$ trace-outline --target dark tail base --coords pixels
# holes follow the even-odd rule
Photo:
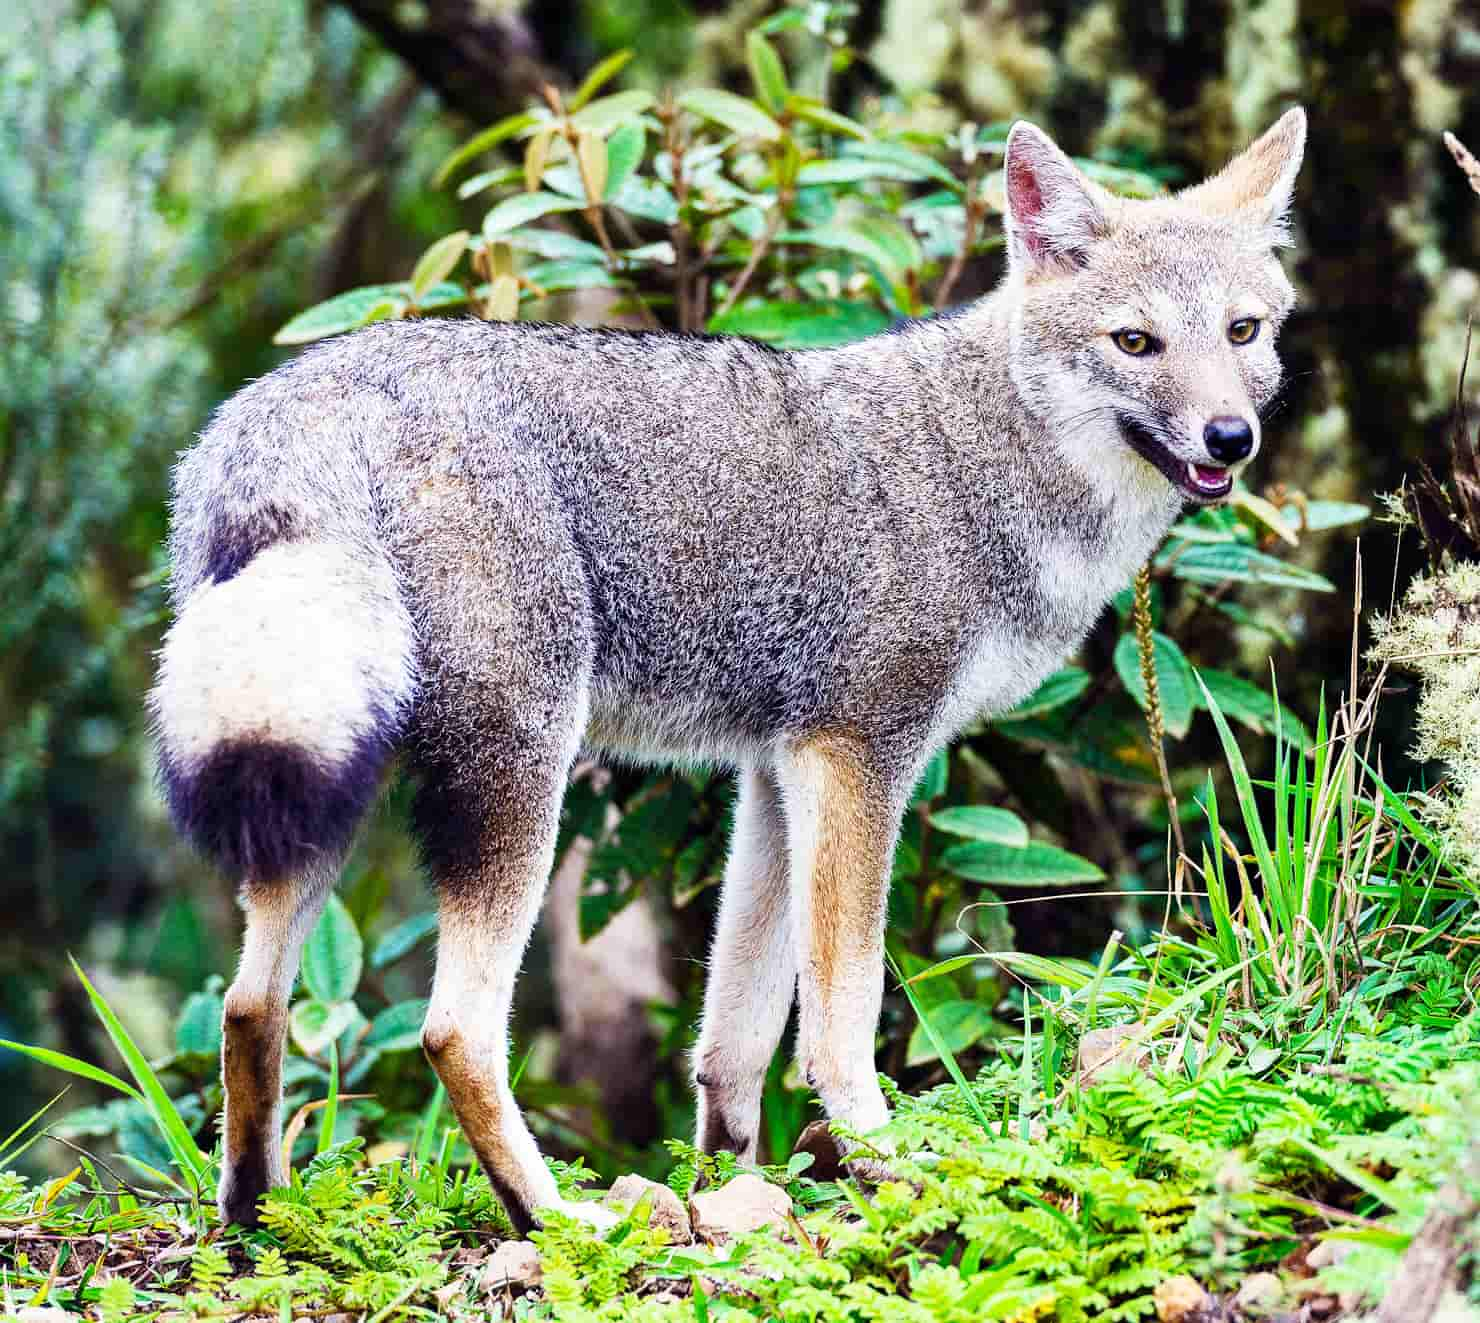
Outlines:
[[[229,741],[218,746],[200,763],[187,768],[165,753],[161,758],[161,774],[167,801],[177,827],[195,847],[237,881],[268,882],[299,876],[321,859],[337,855],[347,848],[358,824],[376,796],[382,774],[392,752],[388,739],[363,738],[344,762],[332,765],[293,745],[251,740]]]

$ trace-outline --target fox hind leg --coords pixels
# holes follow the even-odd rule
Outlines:
[[[732,838],[706,986],[702,1028],[695,1055],[698,1092],[698,1147],[707,1152],[730,1150],[746,1161],[755,1160],[765,1076],[795,998],[797,968],[789,892],[786,829],[780,790],[770,768],[747,768],[741,771]]]
[[[222,1224],[257,1225],[259,1198],[270,1188],[285,1183],[281,1138],[282,1064],[290,997],[304,943],[327,899],[338,866],[321,865],[302,877],[266,883],[250,882],[242,887],[241,901],[246,914],[246,933],[238,972],[224,999],[222,1067],[225,1098],[223,1169],[217,1194]]]

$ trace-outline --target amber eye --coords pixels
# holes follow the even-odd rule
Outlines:
[[[1154,338],[1143,331],[1126,329],[1112,332],[1112,340],[1121,351],[1132,356],[1142,356],[1152,352],[1156,344]]]
[[[1228,330],[1228,335],[1231,342],[1237,345],[1245,345],[1254,341],[1257,337],[1261,324],[1258,318],[1241,318],[1231,323]]]

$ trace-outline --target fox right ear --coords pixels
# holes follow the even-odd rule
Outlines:
[[[1007,137],[1004,165],[1008,248],[1010,268],[1025,274],[1065,274],[1083,266],[1089,245],[1106,233],[1109,227],[1101,193],[1043,131],[1026,121],[1017,121]]]

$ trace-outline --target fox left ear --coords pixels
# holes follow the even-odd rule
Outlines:
[[[1304,108],[1296,107],[1286,112],[1274,125],[1216,175],[1180,195],[1181,200],[1215,213],[1247,213],[1256,224],[1270,228],[1275,246],[1287,243],[1286,220],[1305,149],[1307,122]]]
[[[1084,265],[1086,250],[1109,229],[1101,193],[1044,132],[1026,121],[1017,121],[1007,137],[1004,162],[1008,248],[1011,268],[1024,273],[1068,273]]]

